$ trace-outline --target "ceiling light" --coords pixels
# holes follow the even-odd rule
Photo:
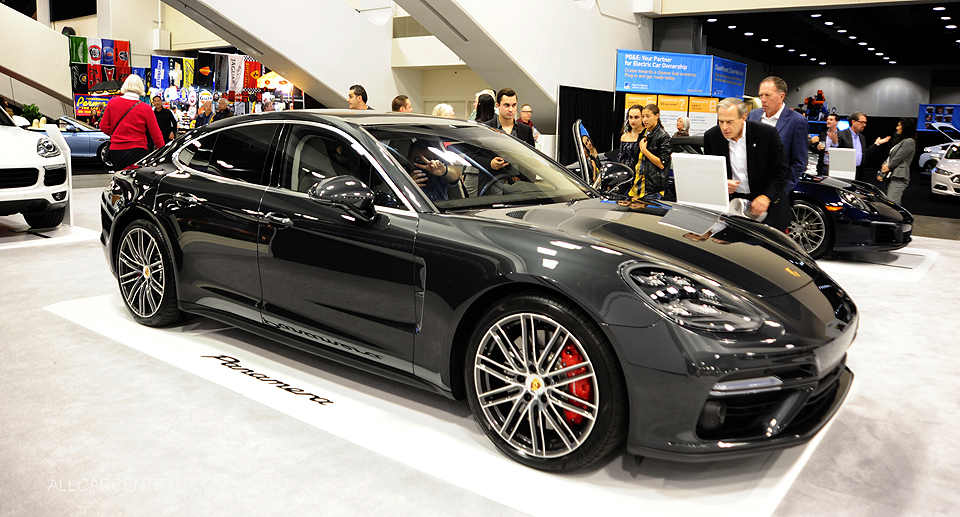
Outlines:
[[[859,42],[858,44],[861,46],[865,46],[868,44],[865,42]]]
[[[760,40],[763,42],[768,42],[769,40],[768,38],[764,38]]]
[[[834,22],[826,21],[828,22],[823,22],[826,24],[824,25],[830,26],[834,25]]]
[[[752,36],[755,34],[751,32],[745,32],[744,35],[750,37],[748,36]]]
[[[888,56],[884,56],[883,58],[884,60],[888,60],[889,62],[890,58]]]
[[[876,49],[873,47],[868,47],[867,51],[868,50],[869,51],[873,51]]]
[[[947,21],[947,20],[951,20],[951,17],[949,16],[942,16],[941,19]]]
[[[812,14],[811,16],[812,18],[816,18],[821,17],[821,14]]]
[[[852,35],[847,37],[851,40],[856,40],[857,38],[858,37]]]
[[[881,52],[878,52],[874,55],[881,56],[885,55]]]
[[[887,63],[892,64],[896,64],[896,61],[890,61]]]
[[[715,18],[712,18],[705,20],[709,23],[713,23],[717,21],[717,19]]]
[[[807,54],[805,53],[803,53],[798,55],[801,57],[807,57]]]
[[[840,33],[845,33],[848,31],[844,29],[838,29],[837,32]]]
[[[728,29],[735,29],[736,27],[736,25],[732,25],[728,26]]]
[[[785,46],[782,44],[778,44],[777,43],[776,48],[782,48]]]
[[[826,62],[821,61],[820,63],[819,61],[819,65],[826,65]]]
[[[960,39],[959,39],[955,41],[958,43],[960,43]]]
[[[795,49],[789,49],[788,52],[795,52]]]
[[[945,7],[938,6],[933,8],[934,11],[941,11],[945,10]]]
[[[948,25],[944,28],[951,30],[955,29],[958,27],[955,25]]]
[[[810,60],[811,61],[815,61],[818,60],[814,57],[811,57]]]

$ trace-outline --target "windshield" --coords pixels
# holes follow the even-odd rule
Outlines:
[[[11,118],[4,110],[0,109],[0,126],[16,126]]]
[[[93,131],[99,130],[81,121],[68,117],[61,117],[59,123],[60,129],[64,129],[71,124],[82,128],[86,130]]]
[[[944,156],[944,159],[960,159],[960,146],[952,145],[947,150]]]
[[[946,124],[936,126],[936,129],[952,140],[955,141],[960,140],[960,133],[953,126]]]
[[[376,138],[440,210],[452,210],[478,207],[552,203],[583,199],[594,195],[591,189],[571,176],[568,171],[519,141],[500,132],[484,126],[424,125],[395,125],[364,128]]]

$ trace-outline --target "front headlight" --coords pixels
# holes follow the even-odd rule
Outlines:
[[[933,148],[931,147],[925,147],[923,150],[924,153],[929,153],[933,151]]]
[[[722,332],[753,331],[759,329],[766,319],[742,297],[726,290],[717,282],[693,273],[682,273],[672,268],[663,267],[648,263],[628,265],[621,270],[625,280],[641,297],[650,306],[661,315],[681,325],[703,330]]]
[[[49,137],[41,137],[37,143],[37,151],[38,155],[45,158],[49,158],[57,156],[61,154],[57,145]]]
[[[869,206],[867,204],[858,194],[844,190],[838,190],[838,194],[842,201],[853,207],[866,212],[870,212]]]

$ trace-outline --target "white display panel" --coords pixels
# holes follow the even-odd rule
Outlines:
[[[678,203],[725,212],[729,210],[729,195],[727,191],[726,158],[719,156],[709,156],[677,153],[672,156],[675,185]]]
[[[844,179],[856,179],[856,162],[855,149],[849,148],[829,148],[829,176]]]

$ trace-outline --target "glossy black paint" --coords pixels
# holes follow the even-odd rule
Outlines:
[[[566,203],[439,211],[363,128],[367,125],[437,125],[437,119],[407,115],[298,111],[229,119],[192,132],[143,160],[140,169],[117,173],[101,199],[104,251],[113,270],[117,237],[131,221],[141,217],[157,222],[171,243],[181,309],[225,321],[290,345],[457,398],[464,396],[463,353],[478,318],[495,302],[515,292],[545,293],[566,301],[598,324],[617,356],[630,393],[629,452],[682,459],[727,456],[803,443],[828,421],[846,395],[851,377],[843,362],[860,320],[850,298],[784,235],[760,224],[664,202],[633,210],[594,194]],[[335,129],[361,145],[395,187],[393,194],[405,204],[398,208],[377,207],[371,220],[356,219],[351,209],[278,186],[278,158],[266,159],[267,186],[242,185],[187,170],[172,159],[184,144],[209,132],[256,120],[319,124]],[[755,332],[716,333],[683,327],[657,314],[621,276],[621,269],[636,263],[652,263],[673,271],[701,276],[744,298],[770,321]],[[725,437],[703,437],[697,431],[698,416],[717,381],[765,376],[779,371],[793,383],[771,403],[771,412],[797,412],[816,390],[827,393],[825,402],[807,411],[809,418],[768,438],[754,425]],[[723,224],[723,240],[691,240],[691,228]],[[280,146],[286,131],[277,131],[272,148]]]

